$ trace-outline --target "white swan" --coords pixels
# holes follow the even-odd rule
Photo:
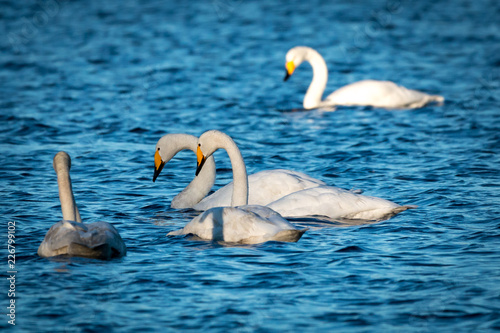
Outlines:
[[[197,176],[204,166],[207,157],[212,155],[218,149],[224,149],[228,154],[232,165],[234,184],[232,194],[231,205],[236,207],[214,207],[197,216],[182,229],[170,232],[168,236],[192,234],[203,239],[236,243],[254,244],[272,240],[293,242],[298,241],[306,229],[299,230],[268,207],[255,205],[248,205],[248,182],[245,164],[238,148],[232,139],[224,133],[214,130],[203,133],[199,138],[197,151],[198,161]]]
[[[126,254],[126,247],[118,232],[111,224],[103,222],[99,222],[87,224],[82,223],[80,215],[74,199],[69,171],[71,166],[71,160],[68,154],[61,151],[54,156],[53,165],[57,175],[59,190],[59,194],[63,216],[63,220],[55,224],[50,228],[45,237],[38,250],[38,255],[42,257],[50,257],[60,255],[66,255],[104,259],[108,260],[114,257],[119,257]]]
[[[249,205],[266,205],[287,195],[305,189],[325,185],[325,183],[300,172],[280,169],[262,171],[248,176],[249,194],[248,201]],[[214,183],[216,175],[216,170],[213,156],[209,156],[199,174],[189,185],[172,200],[171,208],[191,208],[202,211],[215,207],[227,206],[231,205],[231,198],[233,190],[233,182],[205,198]],[[198,138],[192,135],[184,134],[167,134],[157,141],[155,152],[155,169],[153,180],[154,182],[166,163],[181,150],[188,149],[196,153],[197,149]]]
[[[385,108],[419,108],[433,102],[443,103],[444,97],[436,95],[429,95],[425,93],[403,87],[389,81],[365,80],[353,83],[340,88],[322,100],[322,96],[326,86],[328,78],[328,72],[326,64],[322,56],[315,50],[311,48],[303,46],[298,46],[289,50],[286,55],[286,71],[285,81],[291,76],[296,68],[304,61],[308,61],[311,65],[313,69],[313,78],[304,98],[303,105],[305,109],[340,105],[349,106],[357,105],[362,106],[369,106]]]

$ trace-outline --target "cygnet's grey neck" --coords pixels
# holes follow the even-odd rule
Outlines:
[[[59,195],[63,217],[64,220],[68,220],[72,221],[81,222],[81,218],[74,198],[70,176],[69,172],[71,165],[71,160],[68,154],[64,152],[58,152],[54,158],[53,162],[53,166],[58,178]]]

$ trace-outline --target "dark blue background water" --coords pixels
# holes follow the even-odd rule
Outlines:
[[[292,331],[404,331],[408,332],[465,331],[489,331],[500,328],[500,6],[498,1],[282,1],[256,2],[224,0],[183,2],[171,1],[58,1],[0,1],[0,116],[1,158],[0,162],[3,272],[7,271],[7,221],[16,221],[16,329],[30,331],[133,330],[275,332]],[[167,165],[156,183],[152,182],[154,145],[163,134],[181,132],[199,135],[210,128],[225,131],[238,142],[250,172],[276,168],[296,169],[341,187],[365,189],[365,194],[383,197],[401,204],[416,204],[420,207],[375,225],[312,227],[297,244],[271,242],[254,246],[226,247],[210,242],[165,237],[167,232],[183,227],[195,214],[169,208],[170,199],[192,179],[195,169],[194,154],[186,152]],[[361,79],[389,79],[405,86],[446,96],[445,106],[399,111],[365,108],[340,108],[335,112],[288,112],[300,107],[312,74],[308,65],[301,66],[290,80],[283,84],[285,52],[295,45],[309,45],[322,53],[329,67],[328,93],[343,85]],[[61,217],[52,158],[61,149],[73,156],[72,176],[74,190],[83,220],[113,222],[128,245],[128,256],[108,263],[80,258],[53,260],[38,258],[36,251],[47,230]],[[225,153],[216,153],[219,187],[231,179],[230,165]],[[2,307],[6,313],[8,284],[2,277]],[[4,314],[0,327],[10,327]]]

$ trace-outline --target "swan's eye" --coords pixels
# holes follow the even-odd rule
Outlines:
[[[199,143],[198,146],[201,147],[201,143]]]

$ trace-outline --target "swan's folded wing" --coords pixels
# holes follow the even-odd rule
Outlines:
[[[303,173],[290,170],[278,169],[274,170],[265,170],[248,176],[249,192],[248,201],[249,205],[266,205],[287,195],[305,189],[325,185],[323,181],[311,177]],[[193,207],[197,210],[206,210],[215,207],[231,206],[231,199],[233,188],[233,183],[231,182]]]
[[[397,208],[402,206],[390,201],[381,198],[362,195],[331,186],[322,186],[293,193],[268,205],[272,209],[286,217],[312,216],[317,215],[333,218],[359,219],[372,220],[379,220],[388,218],[400,211]]]
[[[270,224],[274,227],[284,230],[295,229],[295,226],[294,226],[280,215],[279,213],[270,208],[266,206],[254,205],[248,205],[244,206],[238,206],[237,208],[248,212],[256,215],[262,219],[262,223]]]
[[[339,105],[362,105],[378,107],[393,108],[412,108],[421,107],[431,102],[441,102],[445,99],[441,96],[429,95],[425,93],[400,86],[390,81],[365,80],[353,83],[340,88],[328,96],[325,101],[332,104]]]
[[[260,243],[271,240],[279,233],[284,230],[298,230],[292,225],[285,220],[277,213],[266,207],[256,206],[242,206],[238,207],[217,207],[208,210],[196,217],[181,230],[171,232],[167,235],[182,235],[193,234],[203,239],[226,242],[251,244]],[[301,237],[297,235],[287,238],[296,241]],[[285,239],[284,234],[281,234],[281,238]]]
[[[280,169],[274,170],[267,170],[256,173],[249,176],[249,196],[248,205],[260,205],[264,206],[289,194],[309,188],[325,185],[323,181],[313,178],[303,173],[290,170]]]

